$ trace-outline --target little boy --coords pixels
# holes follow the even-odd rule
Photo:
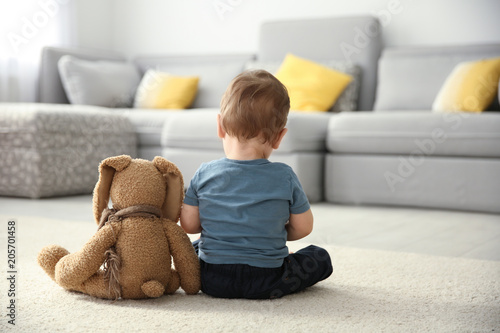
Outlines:
[[[233,79],[222,98],[220,113],[217,117],[218,135],[222,140],[226,158],[202,164],[194,176],[187,191],[181,213],[181,225],[187,233],[201,233],[200,239],[193,244],[200,258],[202,291],[216,297],[233,298],[267,299],[279,297],[302,290],[328,277],[332,272],[331,260],[327,251],[312,245],[290,255],[285,242],[303,238],[312,231],[313,217],[309,203],[297,177],[290,167],[282,163],[272,163],[268,159],[274,149],[278,148],[287,131],[285,127],[290,106],[287,90],[274,76],[263,70],[243,72]]]

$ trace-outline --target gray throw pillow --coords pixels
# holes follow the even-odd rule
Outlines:
[[[357,105],[361,76],[361,68],[357,65],[348,62],[334,61],[319,61],[319,63],[325,66],[352,76],[353,79],[340,95],[335,103],[330,110],[331,112],[349,111],[353,111],[357,110]],[[274,74],[277,72],[281,64],[281,61],[262,61],[255,60],[249,61],[245,64],[245,70],[262,69]]]
[[[69,101],[73,104],[93,105],[107,107],[131,107],[137,88],[140,82],[141,77],[136,67],[130,63],[115,61],[92,61],[80,59],[69,55],[62,56],[58,63],[59,72],[63,86]]]

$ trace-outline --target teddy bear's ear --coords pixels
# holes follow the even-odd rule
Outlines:
[[[171,220],[177,222],[180,216],[180,211],[184,195],[184,187],[182,174],[175,164],[160,156],[156,156],[153,161],[153,165],[159,170],[165,179],[167,185],[165,201],[162,207],[162,216]]]
[[[94,189],[93,198],[93,212],[97,224],[99,224],[101,216],[103,210],[108,207],[111,186],[114,175],[116,171],[121,171],[127,167],[131,163],[132,157],[126,155],[117,156],[108,158],[102,161],[99,167],[99,179]]]

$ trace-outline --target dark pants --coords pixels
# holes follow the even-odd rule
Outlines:
[[[301,291],[310,286],[329,277],[333,270],[331,260],[327,250],[311,245],[292,254],[285,258],[282,266],[277,268],[268,268],[256,267],[244,264],[209,264],[200,259],[202,291],[207,294],[216,297],[227,298],[269,299],[278,298],[293,293]],[[192,243],[197,253],[199,240]]]

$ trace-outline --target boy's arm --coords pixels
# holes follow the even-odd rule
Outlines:
[[[287,240],[292,241],[300,239],[305,237],[311,233],[313,228],[313,215],[311,209],[310,209],[305,212],[300,214],[290,214],[289,222],[285,226],[287,233]]]
[[[199,215],[199,206],[194,206],[188,205],[184,203],[182,207],[181,206],[180,224],[186,233],[190,234],[194,234],[202,232],[201,225]]]

